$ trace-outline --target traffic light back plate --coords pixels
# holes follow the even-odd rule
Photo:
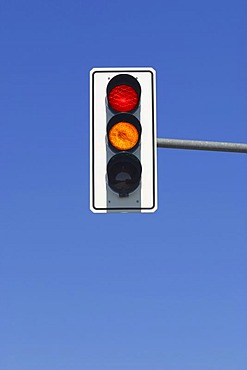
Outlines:
[[[118,212],[154,212],[157,208],[157,162],[156,109],[156,77],[155,70],[151,68],[95,68],[90,71],[90,210],[95,213]],[[107,164],[109,161],[109,149],[107,145],[107,125],[109,121],[117,112],[112,112],[108,105],[107,94],[107,87],[112,78],[121,74],[127,74],[136,78],[141,87],[140,105],[132,114],[140,120],[141,130],[141,136],[139,146],[135,154],[139,158],[141,165],[141,181],[138,189],[126,197],[122,197],[110,190],[107,177]]]

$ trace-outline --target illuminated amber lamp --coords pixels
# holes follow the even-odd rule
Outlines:
[[[135,116],[125,113],[121,113],[123,114],[118,114],[112,117],[109,122],[107,126],[107,131],[108,141],[110,146],[113,151],[134,151],[139,144],[141,135],[141,126],[139,120]]]

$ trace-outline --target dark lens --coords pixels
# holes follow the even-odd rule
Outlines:
[[[107,165],[108,183],[110,187],[113,191],[117,193],[121,196],[126,196],[135,190],[139,186],[141,177],[141,166],[140,162],[137,157],[131,154],[126,153],[122,153],[116,155],[111,158]]]

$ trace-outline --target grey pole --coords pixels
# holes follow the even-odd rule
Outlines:
[[[247,144],[242,143],[222,142],[207,141],[191,140],[171,139],[161,138],[157,138],[157,147],[160,148],[168,148],[183,149],[198,150],[213,151],[230,152],[247,153]]]

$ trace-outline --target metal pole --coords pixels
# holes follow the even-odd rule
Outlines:
[[[220,142],[208,141],[190,140],[172,139],[158,138],[157,141],[157,147],[160,148],[170,148],[181,149],[200,150],[213,151],[230,152],[247,153],[247,144],[242,143]]]

